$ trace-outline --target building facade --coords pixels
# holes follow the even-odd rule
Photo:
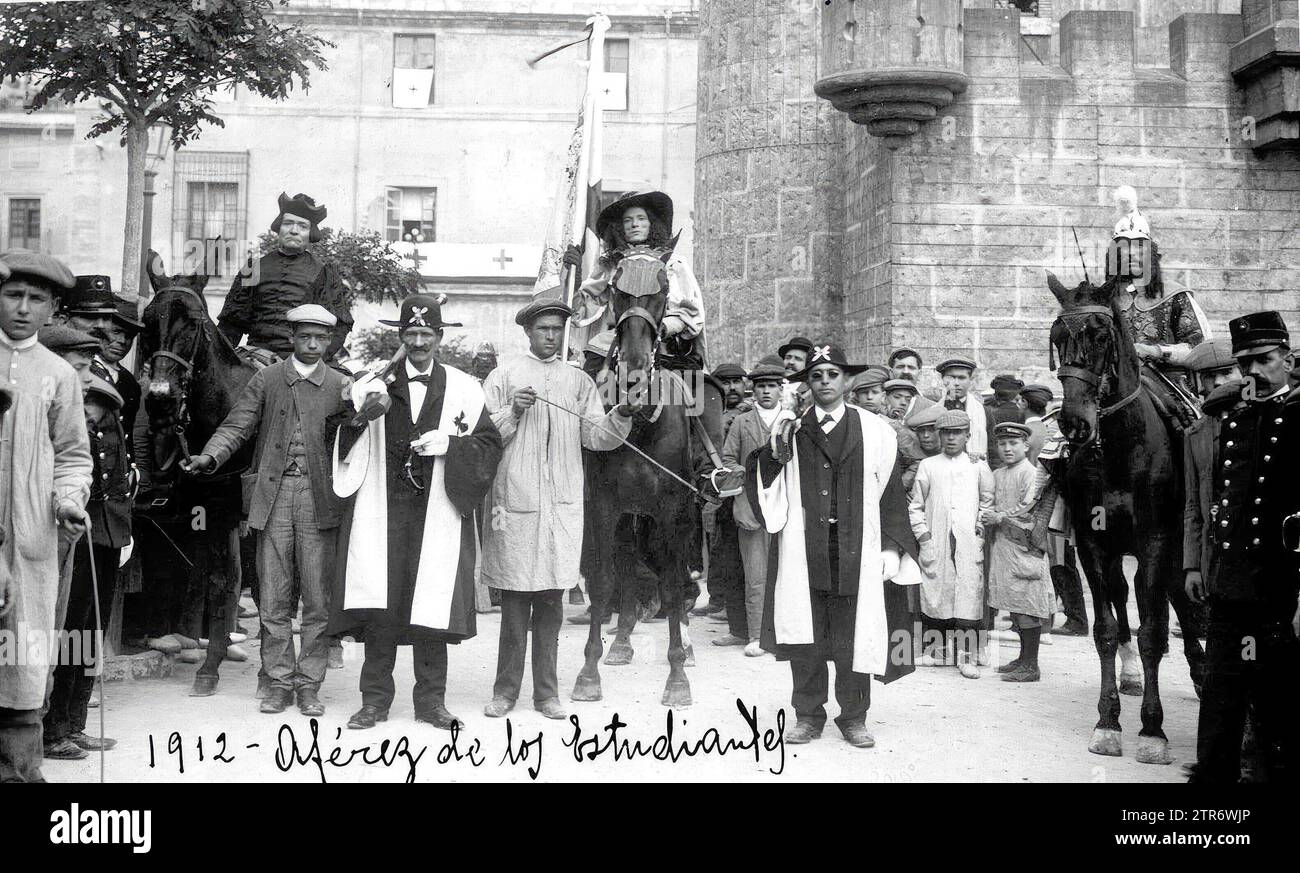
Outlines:
[[[512,315],[531,293],[585,86],[587,57],[582,44],[530,65],[529,60],[565,39],[580,36],[591,5],[570,0],[295,0],[281,13],[335,44],[324,51],[329,69],[312,73],[310,89],[277,102],[239,91],[219,94],[216,111],[226,126],[206,128],[193,144],[153,161],[152,244],[174,271],[196,239],[211,253],[241,250],[270,226],[280,192],[310,194],[329,209],[326,227],[378,231],[416,261],[429,289],[448,293],[465,342],[493,341],[502,352],[525,344]],[[684,254],[691,253],[690,208],[694,192],[696,2],[615,0],[599,4],[612,20],[604,55],[604,188],[607,199],[632,189],[659,188],[675,198]],[[24,115],[20,87],[13,86],[0,108],[0,245],[38,247],[65,259],[78,272],[121,273],[126,178],[125,153],[113,137],[84,140],[96,107],[80,106]],[[225,274],[209,282],[209,308],[218,311],[236,259],[209,258]],[[359,305],[358,328],[373,327],[382,307]]]

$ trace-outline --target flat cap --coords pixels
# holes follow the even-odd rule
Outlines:
[[[943,375],[948,369],[959,368],[964,368],[973,371],[977,369],[977,365],[974,361],[967,358],[959,357],[953,357],[945,360],[936,366],[936,371]]]
[[[905,418],[904,423],[911,429],[915,430],[927,427],[936,427],[940,416],[945,411],[941,405],[936,403],[917,410]]]
[[[747,375],[744,368],[741,364],[733,362],[728,362],[720,365],[713,370],[711,374],[718,379],[728,379],[743,378]]]
[[[318,304],[304,304],[290,309],[284,317],[292,324],[304,323],[321,325],[332,328],[337,325],[337,317]]]
[[[1192,349],[1186,361],[1188,369],[1198,372],[1203,372],[1227,369],[1237,366],[1237,362],[1232,353],[1231,341],[1225,337],[1214,340],[1200,343]]]
[[[764,380],[773,381],[780,381],[784,379],[785,371],[781,359],[775,355],[767,355],[762,357],[752,370],[748,374],[748,378],[752,381]]]
[[[970,417],[965,411],[957,409],[945,409],[939,415],[936,425],[939,429],[969,429],[970,425]]]
[[[543,314],[560,314],[566,319],[572,316],[574,310],[561,300],[552,298],[540,298],[532,301],[519,310],[515,318],[515,324],[526,327]]]
[[[1017,437],[1028,438],[1033,433],[1030,427],[1022,423],[1008,421],[1010,422],[1001,422],[994,426],[994,437]]]
[[[123,398],[112,384],[100,376],[92,373],[90,383],[85,390],[88,398],[93,395],[113,409],[121,409],[124,404]]]
[[[60,261],[48,255],[21,249],[15,249],[0,254],[0,259],[8,268],[12,278],[21,275],[31,276],[51,284],[65,291],[74,288],[75,278],[71,271]]]
[[[862,389],[883,386],[890,376],[889,368],[879,365],[870,365],[853,379],[849,390],[855,392]]]
[[[991,381],[990,386],[994,389],[998,389],[1020,391],[1024,386],[1024,382],[1017,377],[1011,374],[1001,374],[994,377]]]
[[[1041,399],[1044,404],[1049,403],[1054,395],[1054,393],[1051,387],[1040,383],[1030,383],[1021,388],[1019,393],[1023,396],[1035,396]]]
[[[906,379],[889,379],[884,384],[884,389],[886,393],[891,393],[895,391],[907,391],[914,395],[920,394],[917,386],[913,381]]]
[[[62,354],[73,351],[85,352],[92,354],[98,353],[103,349],[100,340],[90,334],[63,324],[54,324],[41,328],[38,333],[38,342],[56,354]]]

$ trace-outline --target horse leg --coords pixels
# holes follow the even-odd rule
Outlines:
[[[669,643],[668,660],[670,668],[669,675],[662,698],[662,705],[674,708],[690,706],[692,702],[690,685],[684,668],[686,660],[686,648],[683,644],[682,628],[685,616],[684,609],[683,587],[688,582],[689,572],[685,558],[677,544],[665,544],[675,552],[671,570],[667,574],[666,584],[661,586],[666,602],[669,619]]]
[[[207,696],[213,694],[219,677],[219,670],[229,644],[230,587],[238,581],[237,569],[230,566],[233,559],[230,538],[235,535],[235,531],[221,532],[207,530],[196,534],[196,563],[190,571],[205,580],[205,594],[208,624],[208,644],[204,661],[196,672],[191,696]]]
[[[1142,570],[1137,575],[1136,593],[1140,620],[1138,644],[1146,679],[1141,708],[1142,731],[1140,731],[1136,758],[1140,763],[1157,764],[1169,764],[1171,760],[1168,749],[1168,740],[1162,728],[1163,712],[1159,694],[1159,668],[1168,640],[1168,604],[1165,592],[1169,577],[1175,570],[1169,557],[1170,547],[1164,540],[1147,543],[1147,553],[1143,558]]]
[[[641,560],[642,551],[637,533],[637,520],[629,515],[619,526],[619,532],[627,530],[630,537],[615,536],[615,547],[612,563],[620,597],[620,605],[615,638],[604,661],[605,665],[618,666],[630,664],[634,656],[634,650],[630,642],[630,637],[636,626],[640,607],[640,581],[644,575],[646,565]]]
[[[637,624],[637,613],[639,602],[634,586],[628,583],[626,577],[622,577],[620,608],[615,638],[604,660],[605,665],[620,666],[630,664],[634,656],[634,650],[630,642],[630,637]]]
[[[1122,754],[1121,729],[1119,721],[1120,703],[1116,684],[1115,661],[1118,642],[1118,623],[1107,594],[1108,582],[1108,568],[1104,557],[1093,542],[1081,537],[1077,549],[1093,599],[1094,609],[1093,635],[1100,666],[1101,680],[1098,704],[1099,720],[1092,733],[1089,744],[1089,751],[1099,755],[1118,756]]]
[[[598,701],[603,698],[598,667],[603,650],[603,620],[611,602],[615,585],[611,562],[613,527],[606,522],[603,513],[604,508],[593,502],[587,509],[598,513],[590,528],[595,545],[591,577],[587,580],[591,619],[588,632],[588,637],[584,650],[585,662],[576,680],[571,699],[575,701]]]
[[[1109,572],[1108,585],[1112,602],[1115,606],[1118,629],[1118,652],[1121,664],[1119,680],[1119,690],[1121,694],[1140,697],[1143,693],[1142,675],[1138,650],[1134,643],[1130,627],[1127,607],[1129,592],[1128,582],[1124,574],[1122,557],[1115,560]],[[1135,575],[1135,588],[1145,585],[1143,567],[1139,565]]]

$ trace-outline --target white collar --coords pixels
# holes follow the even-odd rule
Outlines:
[[[22,340],[15,340],[11,338],[2,330],[0,330],[0,344],[16,350],[26,350],[35,346],[38,342],[38,334],[34,334],[26,339]]]
[[[299,375],[305,378],[312,374],[320,364],[320,360],[314,365],[309,365],[299,360],[294,354],[289,357],[292,365]]]
[[[846,407],[846,403],[842,400],[835,406],[828,410],[824,410],[818,406],[814,407],[818,421],[828,415],[837,423],[843,417]]]
[[[412,364],[408,358],[404,363],[408,380],[416,376],[430,376],[433,368],[432,360],[428,369],[423,371],[419,370]]]
[[[758,416],[765,426],[771,426],[776,417],[781,411],[779,404],[769,410],[757,405],[755,406]]]
[[[559,353],[557,352],[547,358],[542,358],[537,355],[530,348],[525,351],[526,355],[542,363],[551,363],[557,361],[559,358]]]

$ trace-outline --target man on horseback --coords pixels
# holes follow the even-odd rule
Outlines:
[[[238,346],[246,335],[249,347],[264,350],[260,358],[263,364],[286,358],[293,352],[292,327],[286,316],[290,310],[305,304],[319,304],[336,316],[338,324],[325,355],[326,363],[333,362],[353,324],[346,292],[334,267],[305,247],[321,239],[320,223],[327,216],[327,210],[305,194],[288,195],[283,192],[279,197],[279,211],[270,228],[277,236],[275,248],[259,258],[250,260],[231,285],[218,319],[218,326],[233,345]]]
[[[1142,381],[1164,416],[1177,431],[1184,428],[1197,418],[1195,397],[1184,376],[1192,348],[1211,337],[1208,321],[1188,287],[1162,276],[1159,249],[1150,236],[1149,223],[1136,209],[1135,194],[1126,186],[1116,193],[1122,214],[1116,225],[1107,256],[1107,278],[1117,280],[1120,290],[1120,310],[1132,333],[1139,358],[1144,362]]]
[[[617,327],[609,300],[612,287],[637,297],[652,293],[666,294],[654,364],[670,371],[702,375],[705,366],[704,307],[699,284],[688,263],[673,255],[677,237],[672,235],[673,203],[666,193],[654,191],[629,195],[607,206],[598,217],[596,231],[604,247],[595,273],[583,282],[575,306],[575,324],[594,332]],[[688,416],[700,448],[695,464],[702,494],[709,500],[739,494],[738,479],[744,473],[724,470],[718,450],[722,442],[722,387],[706,377],[688,381],[690,391],[702,391],[702,412]],[[575,268],[580,262],[580,251],[572,245],[564,256],[565,263]],[[617,345],[608,365],[616,364]]]

